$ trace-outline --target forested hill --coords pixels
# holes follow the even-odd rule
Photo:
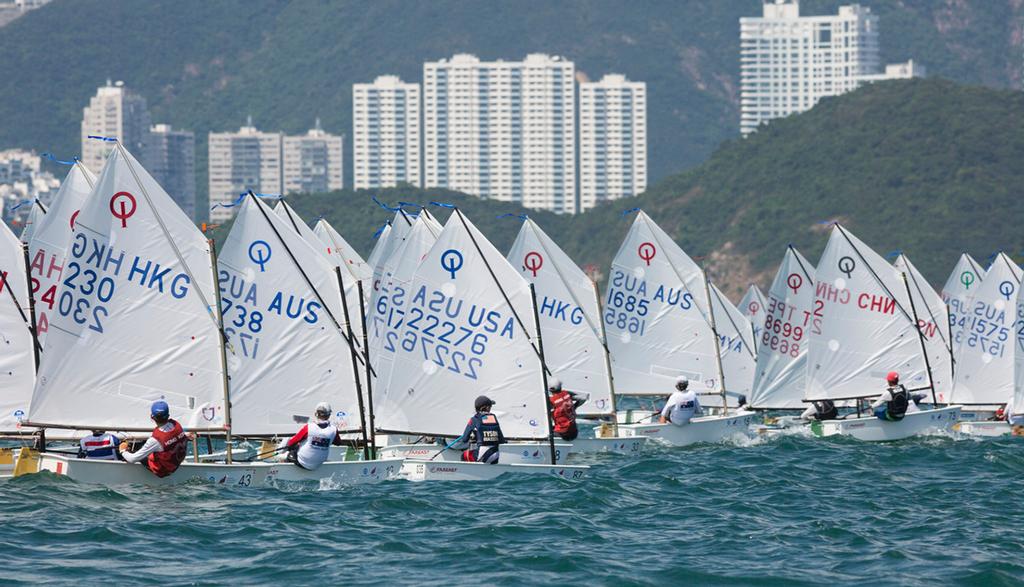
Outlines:
[[[878,83],[839,98],[827,99],[807,113],[776,122],[747,139],[729,140],[704,164],[688,172],[669,177],[638,198],[612,203],[573,218],[534,212],[530,214],[581,264],[594,264],[605,272],[633,217],[622,217],[623,209],[640,205],[693,256],[707,256],[714,277],[735,299],[751,280],[767,285],[788,243],[793,243],[815,263],[827,239],[828,221],[839,220],[881,255],[901,248],[938,288],[945,280],[963,249],[982,260],[1000,248],[1019,259],[1024,246],[1024,93],[960,85],[939,79]],[[369,251],[373,233],[389,214],[372,203],[369,193],[338,192],[331,194],[292,197],[293,205],[310,220],[323,213],[360,251]],[[515,220],[495,218],[499,214],[524,212],[518,207],[443,192],[397,189],[375,192],[385,201],[456,201],[501,250],[507,250],[519,226]]]
[[[738,135],[739,17],[760,15],[762,0],[490,0],[258,1],[246,0],[56,0],[0,29],[0,148],[23,147],[70,156],[79,152],[81,110],[105,79],[123,80],[147,98],[155,120],[196,131],[200,191],[205,194],[206,132],[238,129],[249,114],[262,129],[304,132],[320,117],[326,131],[351,134],[351,84],[394,73],[410,81],[422,81],[422,62],[471,51],[484,59],[517,60],[534,51],[562,55],[575,62],[580,77],[596,79],[612,71],[649,84],[649,166],[652,181],[701,163],[725,139]],[[1024,2],[1008,0],[860,0],[880,16],[882,62],[918,60],[933,74],[964,82],[999,87],[1020,85]],[[801,0],[802,14],[828,14],[852,0]]]

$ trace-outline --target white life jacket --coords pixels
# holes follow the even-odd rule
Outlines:
[[[298,464],[307,470],[314,470],[318,468],[327,460],[331,446],[337,435],[336,425],[328,424],[324,427],[320,427],[318,423],[308,423],[307,428],[307,435],[300,446],[297,456]]]

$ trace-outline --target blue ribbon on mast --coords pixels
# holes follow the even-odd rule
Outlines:
[[[381,227],[374,232],[373,237],[375,239],[379,238],[379,237],[387,226],[389,226],[389,222],[384,222]]]
[[[392,212],[397,212],[401,210],[401,206],[396,207],[392,207],[387,205],[379,200],[376,196],[371,196],[372,200],[381,207]]]
[[[642,209],[639,207],[635,207],[626,210],[621,213],[623,217],[628,215],[634,212],[640,211]]]
[[[218,208],[231,208],[240,205],[249,192],[243,192],[233,201],[229,203],[220,203],[216,204],[210,208],[211,211]]]
[[[56,158],[53,154],[47,152],[40,155],[49,160],[59,164],[66,165],[70,166],[75,164],[79,159],[76,157],[72,158],[72,160],[61,160]]]
[[[902,250],[901,249],[897,249],[887,253],[886,256],[888,258],[892,258],[897,257],[902,254]]]
[[[497,219],[500,219],[508,217],[517,218],[524,220],[528,219],[527,214],[520,214],[507,213],[496,216]]]
[[[21,207],[27,204],[31,204],[35,201],[33,200],[27,199],[22,201],[16,205],[10,208],[10,211],[13,212],[20,208]]]
[[[453,209],[457,209],[457,206],[453,204],[448,203],[444,203],[435,201],[432,201],[428,204],[432,205],[445,208]]]
[[[89,139],[100,140],[106,142],[116,142],[119,140],[115,137],[109,137],[97,135],[88,135],[87,138]]]

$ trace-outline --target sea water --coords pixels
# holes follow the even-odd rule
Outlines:
[[[391,481],[373,485],[314,490],[245,489],[200,485],[154,488],[89,486],[44,473],[0,482],[0,584],[51,582],[72,584],[187,584],[532,585],[655,585],[688,584],[747,585],[1019,584],[1024,579],[1024,439],[958,439],[950,436],[871,444],[849,439],[791,435],[681,448],[650,444],[641,457],[598,455],[586,459],[594,467],[585,482],[570,482],[547,476],[509,477],[483,483]]]

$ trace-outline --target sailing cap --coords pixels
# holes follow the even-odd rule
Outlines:
[[[475,401],[475,409],[479,411],[481,408],[493,406],[495,402],[486,396],[482,395],[477,397]]]
[[[557,378],[553,378],[549,381],[548,390],[551,392],[558,392],[562,390],[562,382]]]
[[[687,377],[683,376],[678,376],[676,379],[676,385],[677,387],[681,386],[684,389],[688,388],[689,381],[688,381]]]
[[[169,405],[163,400],[159,400],[154,402],[151,406],[151,417],[155,417],[159,415],[165,416],[169,416]]]
[[[893,371],[887,374],[887,379],[888,383],[893,384],[898,383],[899,379],[899,375],[897,372]]]
[[[333,410],[330,404],[326,402],[321,402],[317,404],[315,410],[315,414],[319,419],[324,420],[329,419],[330,416]],[[321,414],[324,417],[320,418]]]

